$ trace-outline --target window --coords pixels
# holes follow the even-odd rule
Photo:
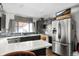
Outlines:
[[[24,32],[25,33],[34,32],[34,23],[33,22],[29,22],[17,21],[16,26],[17,27],[16,30],[18,32]]]

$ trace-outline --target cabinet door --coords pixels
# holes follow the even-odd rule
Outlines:
[[[9,39],[6,40],[8,40],[8,44],[15,43],[16,43],[20,42],[20,38],[13,38]]]
[[[0,32],[1,30],[1,16],[0,18]]]
[[[35,36],[23,37],[20,38],[20,42],[28,41],[39,40],[40,40],[40,35],[36,36]]]
[[[6,20],[6,15],[3,14],[1,18],[1,29],[4,30],[5,30]]]
[[[33,52],[37,55],[35,56],[46,56],[46,48],[41,48],[43,49],[40,49],[32,51]]]

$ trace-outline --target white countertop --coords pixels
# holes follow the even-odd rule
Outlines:
[[[5,43],[6,44],[1,44],[1,41],[0,44],[0,55],[3,55],[10,52],[17,51],[22,51],[29,50],[30,51],[39,49],[46,48],[51,46],[53,45],[45,41],[41,40],[36,40],[34,41],[29,41],[16,43],[7,44]]]

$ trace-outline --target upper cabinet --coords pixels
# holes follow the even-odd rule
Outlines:
[[[70,8],[63,10],[56,13],[56,20],[62,20],[67,19],[71,17],[71,8]]]
[[[1,15],[2,17],[1,10],[1,4],[0,7],[0,32],[1,30]]]
[[[36,25],[36,31],[39,33],[44,33],[43,29],[45,28],[44,22],[44,18],[39,18],[41,19],[37,20]]]
[[[5,26],[6,22],[6,15],[4,13],[3,7],[1,3],[0,4],[0,32],[4,32],[6,28]]]

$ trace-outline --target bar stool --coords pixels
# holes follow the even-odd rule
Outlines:
[[[35,53],[34,52],[26,51],[14,51],[16,52],[11,52],[4,55],[5,56],[35,56]]]

